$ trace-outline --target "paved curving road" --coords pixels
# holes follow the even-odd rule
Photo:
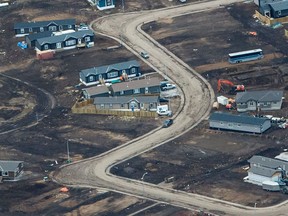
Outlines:
[[[56,182],[67,185],[77,187],[100,187],[108,190],[130,195],[141,197],[189,209],[199,209],[224,215],[284,215],[288,208],[287,204],[281,204],[276,207],[260,208],[252,208],[224,201],[186,192],[169,189],[156,185],[115,176],[109,173],[110,168],[115,165],[158,146],[179,136],[196,125],[209,115],[211,104],[214,98],[214,94],[207,82],[197,75],[195,71],[143,32],[138,25],[161,18],[170,17],[183,14],[188,13],[215,8],[221,5],[236,2],[236,0],[229,1],[225,0],[217,0],[215,1],[192,4],[180,7],[167,8],[153,11],[146,11],[128,14],[119,14],[101,18],[95,21],[91,24],[98,34],[100,32],[119,41],[118,39],[120,34],[125,46],[132,52],[138,54],[140,50],[146,50],[150,55],[150,59],[146,62],[157,71],[161,73],[164,72],[173,80],[177,83],[183,94],[181,108],[175,118],[175,122],[171,127],[163,129],[159,128],[145,135],[100,155],[96,157],[73,163],[63,167],[54,174],[53,178]]]

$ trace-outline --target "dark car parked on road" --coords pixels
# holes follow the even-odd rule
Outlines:
[[[173,124],[173,119],[168,119],[164,121],[163,124],[163,128],[166,128]]]

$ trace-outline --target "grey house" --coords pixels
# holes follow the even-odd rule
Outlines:
[[[55,31],[71,30],[75,30],[75,26],[76,22],[75,19],[65,19],[61,20],[56,20],[33,22],[25,22],[15,23],[14,25],[14,29],[16,36],[22,36],[34,33],[42,32],[47,31],[52,31],[57,32]]]
[[[122,97],[100,97],[94,98],[94,104],[96,107],[96,109],[106,109],[127,110],[134,111],[138,110],[155,111],[157,110],[157,106],[159,102],[159,97],[157,96],[141,96],[137,97],[129,96],[124,96]]]
[[[46,50],[52,50],[63,49],[74,48],[78,45],[89,43],[94,41],[94,35],[93,31],[89,30],[85,30],[81,31],[65,34],[37,39],[36,42],[35,47],[39,50],[41,51]]]
[[[140,70],[140,64],[135,60],[130,60],[132,61],[123,62],[114,64],[91,68],[83,70],[79,73],[80,78],[80,82],[87,86],[92,85],[98,84],[102,81],[109,82],[117,80],[119,80],[121,76],[126,75],[124,76],[129,78],[139,76],[141,75]]]
[[[82,89],[82,93],[84,98],[88,99],[98,97],[107,97],[111,96],[111,93],[108,87],[109,86],[103,85],[99,86],[96,86]]]
[[[44,31],[46,32],[41,32],[33,34],[30,34],[25,36],[25,40],[29,47],[35,47],[35,46],[37,39],[49,37],[53,35],[53,32],[51,31]]]
[[[265,118],[260,118],[244,115],[235,115],[227,113],[215,112],[213,113],[212,113],[209,119],[209,124],[210,128],[237,131],[253,133],[262,133],[264,132],[271,127],[271,123],[269,119]]]
[[[98,97],[116,96],[120,96],[137,95],[135,94],[142,95],[150,95],[159,94],[160,92],[160,79],[156,78],[149,78],[145,79],[133,80],[130,81],[112,84],[108,86],[104,85],[100,86],[95,86],[87,88],[82,89],[83,95],[86,99]]]
[[[287,174],[288,168],[288,162],[277,159],[274,159],[256,155],[255,155],[247,161],[250,163],[250,167],[248,171],[248,176],[244,178],[245,181],[262,186],[262,183],[266,181],[279,182],[280,179],[281,181],[282,174],[284,174],[286,178]]]
[[[283,91],[269,91],[266,90],[262,91],[251,91],[241,92],[237,93],[235,101],[237,106],[237,111],[240,112],[251,111],[255,111],[258,109],[265,111],[268,110],[277,110],[281,109],[283,97]]]
[[[6,161],[0,160],[0,178],[2,178],[4,180],[15,180],[23,171],[23,167],[24,167],[23,163],[25,162],[21,161]]]

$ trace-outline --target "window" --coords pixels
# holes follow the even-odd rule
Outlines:
[[[8,176],[8,172],[6,170],[4,173],[3,171],[3,176]]]
[[[42,27],[40,27],[40,32],[43,32],[44,30],[44,28]]]
[[[76,44],[76,40],[69,40],[65,42],[66,44],[66,46],[71,46]]]
[[[33,32],[33,29],[31,28],[29,28],[29,32]]]
[[[85,42],[90,42],[91,40],[89,36],[87,37],[85,37]]]
[[[277,104],[277,102],[273,102],[273,104]]]
[[[60,32],[61,31],[63,30],[63,26],[61,24],[59,27]]]
[[[125,74],[126,72],[126,70],[122,70],[121,73],[121,74]]]
[[[145,94],[149,93],[149,88],[147,87],[145,87]]]
[[[93,76],[89,76],[89,81],[92,82],[94,81],[94,77]]]
[[[134,89],[134,94],[139,94],[140,93],[140,89]]]
[[[49,48],[48,44],[45,44],[44,46],[44,50],[48,50]]]
[[[140,106],[143,110],[144,106],[144,103],[140,103]],[[151,106],[150,105],[150,107],[151,107]]]
[[[241,124],[238,124],[238,127],[241,127]]]
[[[109,78],[118,77],[118,72],[117,71],[113,72],[107,73],[107,77]]]
[[[278,15],[281,16],[281,11],[278,11]]]
[[[225,123],[221,122],[219,123],[222,125]]]
[[[99,80],[103,79],[102,78],[102,74],[99,74],[98,77]]]
[[[20,32],[23,33],[25,32],[23,27],[22,29],[21,27]]]
[[[120,95],[124,95],[124,91],[120,91]]]
[[[56,31],[57,30],[56,26],[49,26],[49,31]]]
[[[254,102],[252,101],[249,102],[250,105],[254,105]]]
[[[124,104],[121,104],[121,108],[124,108]]]
[[[72,25],[68,25],[68,29],[72,29]]]
[[[99,105],[101,106],[101,109],[104,109],[104,104]]]
[[[111,109],[113,107],[112,103],[110,103],[109,106]]]
[[[131,72],[132,74],[136,73],[136,68],[131,68]]]

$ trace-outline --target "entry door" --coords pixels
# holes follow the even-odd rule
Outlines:
[[[81,44],[82,42],[80,37],[78,40],[78,44]]]
[[[61,42],[57,42],[59,43],[56,43],[56,48],[58,49],[62,48],[62,46]]]

